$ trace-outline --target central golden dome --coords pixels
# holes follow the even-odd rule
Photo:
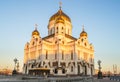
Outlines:
[[[55,20],[59,18],[60,17],[64,18],[63,19],[68,21],[71,22],[70,17],[69,19],[69,15],[68,17],[60,8],[57,13],[56,13],[52,16],[51,16],[49,21]]]

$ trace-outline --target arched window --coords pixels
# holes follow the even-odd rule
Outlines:
[[[68,35],[69,33],[69,28],[68,30]]]
[[[64,60],[64,51],[62,51],[62,60]]]
[[[35,66],[32,64],[31,67],[32,68]]]
[[[71,66],[71,72],[73,72],[73,66]]]
[[[47,68],[47,66],[44,67]]]
[[[35,44],[33,40],[32,46],[33,45]]]
[[[56,33],[58,33],[58,28],[57,26]]]
[[[48,59],[48,51],[46,51],[46,59]]]
[[[73,51],[71,51],[71,60],[73,60]]]
[[[88,44],[84,43],[85,46],[88,46],[86,45]]]
[[[57,68],[56,70],[55,68],[55,74],[59,73],[58,72]]]
[[[83,42],[84,40],[82,37],[81,41]]]
[[[78,58],[80,61],[80,51],[78,49]]]
[[[54,35],[55,28],[53,26],[52,32]]]
[[[63,31],[63,26],[62,29]]]
[[[38,41],[38,38],[36,38],[36,41]]]
[[[39,63],[38,68],[40,68],[41,64],[40,65]]]
[[[52,34],[52,28],[50,31],[50,34]]]
[[[55,51],[55,59],[57,59],[57,51]]]
[[[65,69],[62,69],[62,73],[65,74]]]

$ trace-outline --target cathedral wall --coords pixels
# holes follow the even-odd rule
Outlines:
[[[52,16],[51,20],[49,21],[48,28],[48,36],[45,37],[41,39],[40,36],[40,35],[36,28],[32,33],[32,37],[29,45],[28,47],[28,43],[25,47],[24,52],[24,73],[28,74],[30,68],[31,69],[37,69],[39,68],[46,69],[50,70],[50,74],[59,75],[71,74],[75,74],[92,75],[94,68],[94,50],[92,44],[89,44],[87,33],[83,30],[80,35],[79,39],[72,37],[72,24],[70,18],[64,13],[63,13],[61,9],[56,13],[56,14]]]

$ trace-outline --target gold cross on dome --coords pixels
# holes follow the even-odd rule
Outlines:
[[[62,2],[60,0],[59,5],[60,10],[62,6]]]
[[[37,30],[38,24],[35,24],[35,30]]]
[[[82,25],[82,29],[84,32],[84,27],[86,26]]]

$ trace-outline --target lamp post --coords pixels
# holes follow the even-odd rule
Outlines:
[[[102,76],[101,67],[102,69],[101,64],[101,60],[97,60],[99,61],[97,62],[99,67],[97,68],[99,69],[98,74],[98,79],[102,79]]]
[[[16,70],[16,65],[18,60],[17,59],[17,58],[14,59],[15,67],[14,65],[14,70]]]
[[[115,65],[117,64],[113,65],[113,69],[114,75],[115,77],[117,73],[117,65]]]
[[[14,61],[15,65],[14,64],[14,69],[12,73],[13,75],[18,74],[19,67],[19,63],[16,57],[13,61]]]

